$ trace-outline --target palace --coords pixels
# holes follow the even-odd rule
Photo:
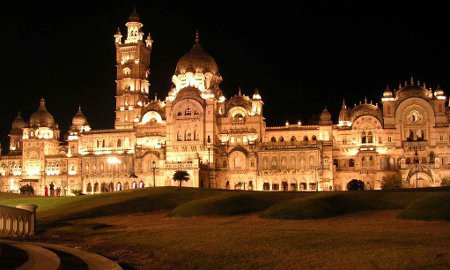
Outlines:
[[[124,38],[119,29],[115,35],[117,79],[115,117],[115,129],[93,130],[80,108],[73,118],[71,126],[62,142],[59,128],[53,116],[46,108],[45,100],[41,99],[37,110],[27,122],[18,114],[11,125],[9,152],[0,157],[0,190],[4,192],[17,192],[21,185],[32,184],[37,195],[43,195],[50,185],[62,190],[62,195],[69,195],[75,190],[89,194],[145,187],[178,185],[171,179],[176,170],[187,170],[191,179],[182,185],[188,187],[269,191],[314,191],[344,190],[351,179],[363,180],[367,189],[380,189],[382,177],[393,175],[401,178],[412,186],[439,186],[442,178],[450,176],[450,155],[449,132],[450,107],[446,106],[446,97],[442,88],[432,89],[412,79],[392,90],[384,89],[380,105],[365,101],[351,108],[343,102],[337,123],[333,123],[330,113],[324,108],[317,125],[289,124],[267,128],[263,114],[264,101],[256,89],[252,97],[240,93],[227,100],[221,89],[222,78],[216,61],[201,47],[198,32],[191,50],[179,59],[172,78],[172,86],[164,100],[149,98],[149,67],[153,42],[150,35],[144,37],[139,16],[134,10],[126,24],[127,32]]]

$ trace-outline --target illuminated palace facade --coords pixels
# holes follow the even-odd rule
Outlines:
[[[62,194],[69,194],[71,190],[80,190],[88,194],[144,187],[178,185],[172,179],[175,170],[187,170],[191,179],[182,186],[206,188],[284,191],[344,190],[351,179],[363,180],[367,189],[380,189],[383,176],[395,175],[415,186],[439,186],[442,178],[450,176],[450,157],[449,130],[450,108],[446,106],[446,97],[442,89],[432,89],[412,79],[393,90],[385,89],[380,105],[365,101],[349,109],[343,102],[337,123],[333,123],[330,113],[324,108],[317,125],[289,124],[267,128],[263,114],[264,101],[257,90],[249,97],[240,92],[227,100],[220,87],[222,80],[216,61],[202,49],[197,33],[192,49],[178,60],[172,80],[172,86],[164,100],[149,98],[149,67],[153,42],[149,34],[145,38],[139,17],[134,10],[126,24],[127,32],[124,38],[119,30],[115,35],[117,81],[115,115],[115,128],[107,130],[92,130],[80,108],[73,118],[71,127],[62,142],[59,128],[42,99],[36,112],[26,122],[19,114],[11,125],[9,153],[0,157],[1,191],[17,192],[20,185],[32,184],[36,194],[42,195],[51,184],[62,189]]]

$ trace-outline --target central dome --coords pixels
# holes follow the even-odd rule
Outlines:
[[[195,43],[191,50],[186,54],[180,58],[177,64],[175,74],[183,74],[190,71],[190,72],[197,73],[197,72],[202,73],[210,72],[214,74],[219,74],[218,66],[214,58],[210,56],[207,52],[205,52],[199,43],[198,30],[196,33]]]
[[[40,104],[40,105],[37,111],[32,114],[30,118],[30,126],[35,126],[40,127],[38,126],[52,127],[55,123],[53,116],[47,111],[45,104],[45,100],[41,97]]]

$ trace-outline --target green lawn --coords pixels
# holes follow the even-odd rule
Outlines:
[[[79,247],[109,257],[132,269],[175,269],[179,270],[210,269],[367,269],[450,269],[450,239],[449,206],[450,191],[440,189],[389,191],[301,193],[285,192],[250,192],[161,187],[65,198],[48,198],[0,193],[0,204],[13,206],[24,203],[38,205],[38,233],[32,240],[45,241]]]

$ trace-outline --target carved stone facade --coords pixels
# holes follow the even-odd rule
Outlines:
[[[134,10],[127,24],[127,37],[123,40],[119,29],[115,36],[117,69],[116,114],[115,128],[108,130],[92,130],[80,108],[74,117],[65,142],[60,141],[58,127],[42,99],[38,109],[26,123],[19,114],[13,122],[10,134],[9,153],[0,158],[1,191],[17,191],[22,184],[33,184],[36,194],[45,195],[51,185],[62,188],[61,196],[75,190],[80,190],[88,194],[144,187],[178,185],[171,179],[176,169],[187,170],[191,179],[183,186],[231,189],[286,191],[345,190],[350,179],[362,179],[368,189],[379,189],[382,177],[395,174],[414,186],[439,186],[442,178],[450,176],[449,116],[450,112],[442,89],[433,90],[412,79],[393,91],[385,89],[380,106],[364,101],[350,109],[343,103],[338,122],[334,124],[328,109],[324,109],[317,125],[288,124],[280,127],[266,127],[262,98],[256,89],[252,97],[240,93],[227,100],[220,87],[222,80],[216,61],[202,49],[197,32],[193,48],[178,61],[172,80],[172,86],[165,99],[149,99],[150,57],[153,41],[149,34],[145,39],[139,17]]]

